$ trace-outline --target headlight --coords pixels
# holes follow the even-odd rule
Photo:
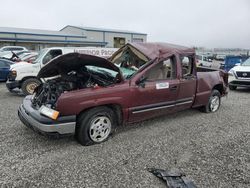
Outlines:
[[[17,74],[16,70],[11,70],[11,74],[14,78],[15,76],[16,78]]]
[[[8,78],[10,81],[14,81],[16,78],[17,74],[16,70],[10,70],[8,77]]]
[[[50,108],[46,107],[47,106],[42,105],[39,110],[41,114],[42,114],[54,120],[56,120],[58,118],[59,114],[59,112]]]
[[[230,76],[234,76],[235,75],[233,70],[231,68],[228,73]]]

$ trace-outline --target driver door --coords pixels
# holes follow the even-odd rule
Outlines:
[[[132,88],[132,95],[131,99],[133,100],[133,105],[129,109],[129,121],[134,122],[143,120],[157,116],[170,113],[174,111],[175,102],[178,95],[179,87],[179,81],[176,77],[176,60],[175,55],[171,57],[166,59],[153,65],[144,75],[145,81],[137,85]]]

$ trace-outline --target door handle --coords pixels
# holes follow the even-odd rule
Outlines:
[[[171,86],[170,89],[170,91],[176,91],[177,90],[177,86],[175,85],[176,86]]]

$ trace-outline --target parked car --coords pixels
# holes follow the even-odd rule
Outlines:
[[[237,56],[229,55],[231,56],[226,56],[225,60],[222,64],[221,62],[220,70],[221,69],[227,72],[231,69],[238,64],[238,65],[245,61],[248,57],[244,56]]]
[[[26,97],[23,102],[18,111],[19,118],[27,126],[37,131],[47,134],[74,134],[79,142],[83,145],[89,145],[105,141],[118,125],[140,121],[154,117],[190,108],[199,108],[208,113],[217,111],[221,104],[221,97],[227,94],[227,79],[228,75],[224,71],[202,68],[196,68],[195,59],[195,52],[193,48],[189,48],[161,43],[133,43],[126,45],[120,49],[108,60],[100,57],[76,53],[71,53],[57,57],[42,67],[38,74],[39,78],[48,80],[36,87],[34,94]]]
[[[25,47],[19,46],[5,46],[1,48],[0,47],[0,52],[12,52],[10,51],[14,52],[23,51],[27,51],[29,50]]]
[[[46,48],[40,51],[36,59],[37,60],[34,60],[32,64],[25,62],[21,62],[11,66],[11,73],[13,70],[14,74],[14,75],[9,77],[8,82],[7,80],[6,85],[9,91],[10,91],[16,88],[21,88],[24,94],[27,95],[32,94],[34,90],[34,88],[40,84],[42,80],[37,78],[37,75],[40,69],[44,66],[51,60],[56,57],[60,55],[69,53],[73,52],[77,52],[85,54],[89,54],[99,56],[105,58],[111,57],[110,56],[117,50],[119,49],[115,48],[108,48],[86,47],[54,47],[52,48]]]
[[[199,66],[212,67],[212,59],[207,56],[203,55],[196,55],[196,59],[198,60],[197,65]]]
[[[31,53],[28,51],[23,51],[13,52],[7,51],[9,52],[4,52],[1,54],[1,58],[10,60],[15,62],[16,61],[18,60],[19,56],[23,55],[24,54]]]
[[[236,90],[238,86],[239,87],[243,87],[250,88],[250,58],[247,59],[247,60],[242,63],[235,66],[229,71],[229,89],[234,90]]]
[[[30,54],[29,54],[21,58],[21,62],[22,61],[30,63],[33,63],[36,59],[38,55],[39,54],[32,53]]]
[[[17,57],[16,62],[26,62],[31,63],[37,58],[38,54],[37,52],[27,52],[29,53],[24,53],[18,56],[18,59]]]
[[[216,60],[220,61],[224,61],[226,57],[226,55],[222,54],[217,54],[215,57]]]
[[[0,81],[6,81],[9,73],[10,71],[10,65],[14,64],[13,63],[13,62],[8,60],[2,59],[0,59]]]

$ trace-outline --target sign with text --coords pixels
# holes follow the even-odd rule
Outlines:
[[[75,49],[74,52],[85,54],[97,56],[105,58],[108,58],[112,56],[114,52],[115,52],[119,49],[117,48],[83,48],[79,49]]]

